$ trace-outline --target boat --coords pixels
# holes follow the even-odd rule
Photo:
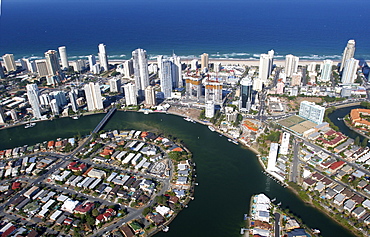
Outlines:
[[[247,220],[248,218],[248,214],[244,214],[244,220]]]
[[[228,141],[233,143],[237,145],[238,145],[238,142],[230,138],[229,137]]]
[[[79,116],[73,116],[72,119],[76,119],[75,120],[79,119]]]
[[[210,131],[211,130],[213,133],[215,130],[215,128],[209,125],[208,127]]]
[[[183,119],[189,122],[194,122],[193,119],[192,119],[188,117],[187,117]]]
[[[149,111],[145,110],[144,113],[145,115],[149,114]]]
[[[322,233],[321,232],[320,230],[316,229],[312,229],[313,233],[318,234]]]
[[[169,227],[167,226],[163,226],[162,231],[164,232],[168,232],[169,231]]]
[[[27,124],[26,124],[24,128],[30,128],[35,126],[37,124],[35,123],[29,123]]]

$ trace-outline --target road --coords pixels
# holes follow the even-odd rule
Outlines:
[[[276,237],[280,237],[280,214],[278,213],[274,213],[275,223],[275,229],[274,227],[275,232],[274,236]]]
[[[295,137],[294,136],[293,150],[294,148],[293,160],[291,166],[291,172],[290,181],[294,182],[295,183],[297,182],[298,174],[299,157],[298,156],[300,146],[299,145],[298,139]]]

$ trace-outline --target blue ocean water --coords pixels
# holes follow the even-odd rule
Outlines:
[[[339,59],[348,40],[356,39],[356,58],[370,59],[370,33],[368,26],[370,19],[368,12],[370,1],[362,0],[334,0],[330,1],[312,0],[282,0],[278,1],[260,0],[207,0],[176,0],[109,0],[105,1],[87,0],[2,0],[2,14],[0,18],[0,54],[13,53],[16,58],[27,57],[42,57],[45,51],[65,45],[70,59],[97,53],[97,45],[104,42],[107,46],[107,52],[110,58],[128,59],[135,48],[145,48],[151,57],[159,54],[170,55],[174,51],[177,55],[193,57],[208,52],[212,57],[255,58],[273,48],[278,58],[290,53],[299,56],[303,59]]]

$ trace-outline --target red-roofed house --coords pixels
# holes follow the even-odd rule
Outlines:
[[[79,164],[77,163],[79,162],[71,162],[67,167],[67,169],[69,169],[74,172],[80,171],[83,172],[86,168],[87,167],[86,164],[83,163]]]
[[[79,205],[74,209],[74,213],[85,214],[90,211],[94,208],[94,203],[88,202],[85,203],[80,205]]]
[[[329,167],[329,171],[332,173],[336,172],[336,171],[344,166],[345,162],[343,161],[339,161],[332,163]]]
[[[110,147],[105,147],[104,150],[100,153],[100,157],[101,156],[103,157],[112,155],[114,152],[114,148]]]
[[[105,213],[101,214],[96,217],[96,225],[97,225],[101,223],[108,221],[115,213],[116,212],[112,209],[110,208],[106,210]]]
[[[3,233],[2,233],[1,237],[6,237],[11,235],[17,228],[13,225],[14,226],[12,226],[9,228]]]
[[[14,190],[19,189],[21,187],[21,183],[19,182],[13,182],[11,189]]]
[[[48,149],[54,149],[55,143],[55,141],[49,141],[47,145]]]
[[[171,150],[174,151],[180,152],[184,151],[181,147],[177,147]]]

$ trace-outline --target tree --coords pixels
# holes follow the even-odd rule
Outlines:
[[[355,139],[354,144],[357,146],[361,145],[360,144],[360,138],[358,135]]]
[[[368,143],[368,138],[364,138],[362,141],[362,147],[366,147]]]
[[[99,215],[99,211],[97,209],[93,209],[92,212],[92,216],[97,217]]]

